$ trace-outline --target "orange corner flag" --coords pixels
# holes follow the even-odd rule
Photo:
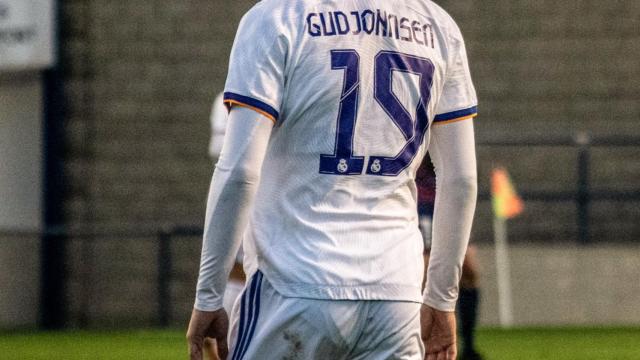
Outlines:
[[[512,218],[520,214],[523,210],[524,206],[523,202],[516,193],[507,172],[504,168],[495,168],[492,173],[491,180],[492,201],[494,214],[499,218]]]

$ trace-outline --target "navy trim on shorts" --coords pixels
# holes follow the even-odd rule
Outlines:
[[[243,349],[240,355],[240,359],[242,359],[246,352],[253,337],[258,319],[259,315],[260,305],[260,299],[262,279],[263,275],[259,270],[256,274],[257,285],[256,294],[254,301],[253,307],[254,313],[252,319],[253,320],[248,331],[248,335],[246,344]]]
[[[246,300],[248,287],[245,288],[241,297],[240,319],[238,335],[236,342],[236,344],[232,358],[233,360],[237,359],[238,347],[244,337],[245,331],[245,322],[246,304],[245,306]]]
[[[232,360],[238,360],[242,359],[249,345],[254,333],[259,314],[260,298],[260,293],[263,274],[258,270],[252,278],[250,285],[244,290],[241,300],[241,311],[238,337],[232,358]]]

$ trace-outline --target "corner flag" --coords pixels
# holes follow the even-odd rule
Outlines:
[[[522,201],[516,193],[507,172],[504,168],[495,168],[492,173],[491,180],[491,186],[493,210],[496,217],[506,219],[512,218],[520,214],[523,210],[524,206]]]
[[[498,290],[499,316],[500,324],[504,327],[509,327],[513,325],[513,309],[511,291],[510,268],[510,263],[508,254],[507,235],[507,219],[512,218],[520,214],[523,210],[524,206],[522,201],[517,195],[506,171],[504,168],[495,168],[492,173],[491,178],[491,187],[494,216],[493,222],[494,226],[496,266],[496,271]]]

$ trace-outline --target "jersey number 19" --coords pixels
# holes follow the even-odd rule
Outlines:
[[[428,59],[401,53],[381,50],[375,57],[374,98],[402,133],[407,142],[398,154],[393,157],[370,155],[366,168],[366,174],[380,176],[396,176],[411,164],[421,145],[428,126],[427,106],[430,100],[434,69],[433,63]],[[345,70],[343,88],[340,100],[337,122],[335,150],[333,154],[321,154],[319,170],[323,174],[346,175],[359,175],[363,173],[365,156],[353,154],[354,131],[357,119],[360,92],[359,65],[360,56],[356,50],[331,50],[331,60],[332,70]],[[414,121],[410,113],[392,92],[392,75],[395,70],[419,76],[420,95]]]

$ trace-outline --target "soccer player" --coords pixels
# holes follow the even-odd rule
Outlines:
[[[224,137],[226,132],[227,120],[228,112],[224,104],[223,97],[223,93],[219,93],[216,97],[213,103],[210,118],[211,132],[211,136],[209,144],[209,154],[215,164],[219,159],[224,141]]]
[[[230,359],[423,359],[454,359],[456,355],[455,307],[462,264],[475,207],[476,169],[472,118],[476,115],[477,100],[470,76],[462,34],[450,16],[431,1],[407,0],[390,2],[301,0],[295,1],[264,0],[255,5],[241,20],[233,47],[224,98],[230,110],[226,137],[209,193],[199,277],[194,308],[187,333],[191,357],[199,360],[204,337],[216,338],[223,359],[230,347]],[[420,290],[423,270],[422,243],[416,212],[415,172],[428,148],[432,155],[438,178],[431,257],[424,296]],[[249,281],[233,311],[227,344],[228,317],[222,306],[225,283],[242,238],[245,252],[244,265]]]

